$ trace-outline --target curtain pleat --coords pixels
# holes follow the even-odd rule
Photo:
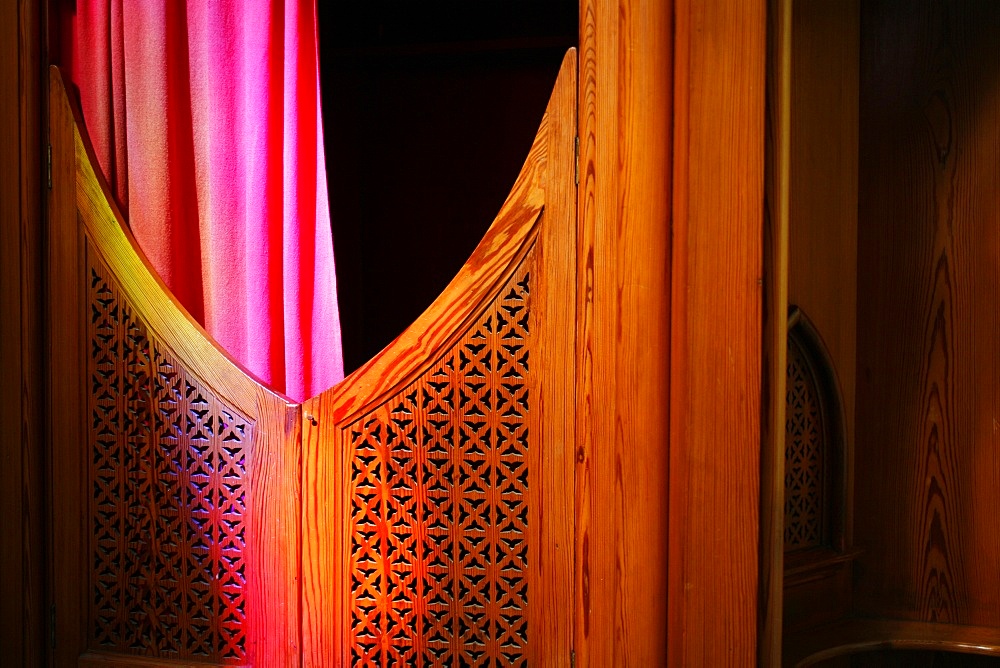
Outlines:
[[[141,247],[174,295],[223,347],[263,382],[299,402],[318,393],[343,378],[333,247],[328,204],[320,102],[316,0],[169,1],[152,3],[140,0],[77,0],[60,19],[63,63],[78,88],[84,119],[100,164]]]

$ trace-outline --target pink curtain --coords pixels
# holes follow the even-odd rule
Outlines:
[[[101,165],[141,247],[177,298],[223,347],[265,383],[300,402],[342,379],[343,370],[320,110],[315,0],[166,0],[78,0],[61,17],[62,62],[79,91],[84,119]]]

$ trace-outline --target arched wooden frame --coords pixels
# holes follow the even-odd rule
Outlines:
[[[786,401],[786,420],[785,569],[795,571],[800,559],[811,560],[815,558],[815,550],[845,551],[845,518],[847,485],[845,420],[842,397],[831,357],[814,325],[798,307],[791,306],[788,324],[788,371]],[[821,516],[815,519],[815,537],[801,537],[791,541],[787,529],[794,519],[790,518],[788,482],[793,474],[789,469],[788,455],[796,436],[788,431],[794,428],[792,423],[804,408],[793,404],[797,397],[796,384],[804,385],[809,396],[804,399],[815,404],[815,419],[818,424],[815,447],[821,470],[819,475],[817,509]],[[793,376],[796,372],[804,375],[796,382]],[[814,556],[802,554],[810,551],[814,552]]]
[[[843,403],[835,368],[819,333],[802,311],[793,305],[788,318],[786,399],[785,523],[786,528],[783,572],[784,630],[786,634],[846,617],[850,613],[851,569],[856,553],[847,542],[846,513],[849,487]],[[788,487],[794,481],[803,493],[795,494]],[[798,469],[788,460],[789,456],[798,458]],[[794,447],[812,451],[792,453]],[[802,507],[804,501],[811,503],[811,508]],[[800,460],[813,458],[812,464]],[[824,600],[823,605],[816,605],[816,600]]]
[[[173,298],[143,255],[108,191],[58,69],[50,73],[53,190],[50,195],[50,318],[52,322],[52,437],[53,523],[54,659],[58,665],[308,665],[481,663],[567,665],[571,662],[572,623],[576,229],[574,171],[576,53],[567,53],[539,131],[511,193],[483,240],[441,296],[392,344],[342,383],[300,406],[269,390],[231,359]]]

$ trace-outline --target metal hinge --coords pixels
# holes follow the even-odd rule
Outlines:
[[[52,151],[51,144],[47,144],[47,181],[48,189],[51,190],[52,188]]]
[[[571,650],[570,655],[570,664],[571,668],[575,668],[575,651]]]
[[[575,172],[574,177],[575,185],[578,186],[579,184],[579,136],[576,136],[574,141],[575,161]]]

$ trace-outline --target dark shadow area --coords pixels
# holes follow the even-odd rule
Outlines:
[[[395,338],[428,307],[465,262],[499,210],[522,165],[539,124],[565,51],[577,42],[577,3],[560,0],[412,3],[395,0],[369,3],[321,3],[319,21],[325,140],[346,372],[357,369]]]
[[[841,657],[816,664],[816,668],[995,668],[1000,665],[1000,657],[941,651],[899,650],[882,650],[861,653],[846,657]]]

